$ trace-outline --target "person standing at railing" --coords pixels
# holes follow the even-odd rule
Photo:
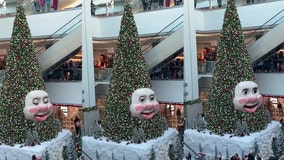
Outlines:
[[[162,8],[163,8],[164,4],[164,0],[159,0],[159,7]]]
[[[166,7],[170,7],[170,4],[171,0],[166,0]]]
[[[212,55],[210,51],[210,49],[206,49],[205,57],[206,63],[206,72],[211,72],[212,70],[212,64],[211,66],[212,62]]]
[[[52,6],[54,10],[58,10],[58,0],[53,0],[53,6]]]
[[[218,6],[220,9],[222,6],[222,0],[217,0]]]
[[[31,0],[32,12],[35,13],[36,13],[35,4],[34,0]]]
[[[44,11],[45,13],[45,0],[39,0],[40,7],[43,13]]]
[[[39,13],[40,11],[40,5],[38,0],[32,0],[33,13]]]
[[[174,0],[174,4],[175,6],[180,5],[180,1],[178,0]]]
[[[143,9],[145,12],[148,8],[147,9],[148,5],[147,7],[148,3],[148,0],[142,0],[143,8]]]
[[[93,4],[93,0],[91,0],[91,15],[95,15],[96,8],[94,2]]]
[[[46,7],[47,11],[50,11],[51,5],[51,0],[45,0],[46,4]]]
[[[153,5],[153,9],[157,9],[159,7],[159,3],[158,0],[152,0],[152,4],[150,5]]]

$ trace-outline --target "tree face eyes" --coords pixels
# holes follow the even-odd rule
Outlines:
[[[150,95],[149,97],[150,101],[152,101],[156,98],[155,97],[154,95]]]
[[[258,88],[253,88],[252,93],[255,94],[258,92]]]
[[[243,89],[242,92],[243,95],[247,95],[248,93],[248,89]]]
[[[145,101],[145,97],[144,96],[140,96],[139,99],[140,102],[144,102]]]
[[[247,95],[249,91],[249,89],[243,89],[242,92],[243,95]],[[252,94],[254,94],[258,93],[258,88],[253,88],[252,90]]]
[[[34,98],[33,101],[34,106],[35,105],[39,105],[40,99],[38,98]],[[43,103],[45,104],[49,103],[49,98],[47,97],[43,97]]]
[[[48,97],[44,97],[43,99],[43,103],[46,104],[50,101],[49,100]]]
[[[34,98],[36,99],[33,99],[33,103],[34,105],[38,105],[39,103],[39,102],[38,98]]]

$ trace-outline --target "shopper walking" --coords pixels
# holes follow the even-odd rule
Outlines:
[[[278,109],[279,115],[283,115],[283,112],[282,105],[279,101],[277,107]]]

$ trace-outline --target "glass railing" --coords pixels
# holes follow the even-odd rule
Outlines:
[[[123,11],[123,9],[124,1],[116,1],[112,4],[107,6],[96,6],[96,15],[101,16],[122,15]],[[155,8],[156,4],[148,4],[151,6],[149,10],[143,10],[143,5],[142,5],[137,1],[131,0],[130,3],[133,7],[133,11],[134,13],[145,12],[162,9],[166,9],[174,7],[178,7],[183,6],[182,3],[175,5],[172,0],[168,5],[166,5],[165,1],[163,5],[157,5],[159,6]],[[200,0],[196,0],[196,3],[195,8],[199,10],[209,10],[223,8],[226,6],[227,1],[224,0],[221,7],[219,7],[217,1]],[[10,3],[5,6],[0,7],[0,18],[3,17],[8,17],[15,16],[15,9],[16,3]],[[69,2],[71,3],[63,7],[62,6],[58,7],[61,9],[57,10],[51,9],[51,10],[47,12],[53,12],[57,11],[64,10],[76,9],[81,8],[81,4],[79,4],[71,6],[72,3],[76,1],[73,0]],[[31,3],[30,0],[25,0],[23,3],[25,6],[26,15],[35,14],[39,14],[33,12],[33,8]],[[249,5],[262,3],[266,3],[272,1],[281,1],[279,0],[255,0],[254,3],[250,3]],[[247,5],[248,0],[240,0],[236,1],[236,6],[240,6]],[[101,7],[102,11],[98,11]],[[45,12],[39,12],[42,13],[46,13],[47,11]]]
[[[198,73],[201,74],[213,74],[214,69],[215,61],[198,61]]]
[[[183,78],[183,66],[164,66],[156,70],[151,74],[150,75],[151,80],[182,80]]]
[[[82,68],[59,68],[55,70],[48,73],[44,78],[45,82],[57,82],[76,81],[82,81]],[[111,76],[111,68],[95,68],[94,72],[95,78],[96,81],[99,82],[105,81],[109,81]]]
[[[273,73],[275,72],[280,73],[284,73],[284,55],[280,50],[277,54],[277,52],[270,55],[268,57],[264,59],[260,62],[256,64],[253,68],[254,72],[257,73]]]
[[[68,2],[71,4],[58,3],[60,4],[64,4],[64,6],[57,7],[59,8],[55,10],[53,6],[51,6],[51,8],[48,12],[47,7],[46,5],[45,7],[45,11],[42,11],[40,5],[40,10],[39,12],[35,11],[35,8],[31,1],[32,0],[23,0],[22,4],[24,7],[26,16],[27,15],[37,14],[46,13],[55,12],[65,10],[75,9],[79,9],[82,7],[72,6],[74,7],[69,7],[74,1]],[[13,3],[8,3],[4,5],[6,6],[0,6],[0,18],[7,17],[11,17],[15,16],[16,12],[17,1],[16,3],[16,1]]]

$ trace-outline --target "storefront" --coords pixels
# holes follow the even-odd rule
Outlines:
[[[173,128],[177,128],[178,129],[183,127],[184,111],[184,109],[183,104],[165,103],[160,103],[160,114],[161,116],[166,118],[168,123],[168,126]]]
[[[268,110],[273,120],[279,120],[279,121],[284,119],[283,108],[282,110],[284,103],[284,97],[270,96],[264,96],[264,100],[263,105],[264,103],[264,108]]]

